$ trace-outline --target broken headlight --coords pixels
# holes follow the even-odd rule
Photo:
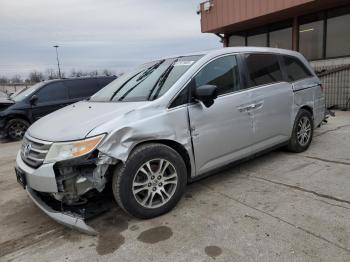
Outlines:
[[[45,159],[44,163],[56,162],[69,159],[75,158],[86,155],[94,150],[98,146],[105,136],[105,134],[92,137],[81,140],[68,142],[63,142],[53,143],[48,152]]]

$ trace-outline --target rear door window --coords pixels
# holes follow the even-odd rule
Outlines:
[[[97,83],[96,79],[76,79],[78,80],[74,80],[66,81],[66,83],[65,83],[68,88],[69,97],[72,99],[83,98],[90,97],[100,89],[97,84]]]
[[[60,101],[68,99],[66,87],[62,82],[54,82],[48,84],[39,90],[36,94],[38,98],[38,104],[43,103],[55,101]]]
[[[312,74],[308,69],[299,59],[289,56],[281,56],[283,57],[282,59],[284,63],[284,67],[286,76],[287,77],[287,81],[292,82],[302,79],[312,76]]]
[[[221,95],[234,92],[240,90],[240,82],[238,66],[237,60],[235,55],[231,55],[222,57],[215,60],[206,65],[195,77],[196,88],[204,85],[216,85],[218,89],[218,95]]]
[[[264,85],[270,84],[283,81],[283,77],[279,62],[277,55],[271,54],[258,53],[254,54],[245,54],[245,58],[247,69],[248,79],[248,83],[249,87]]]

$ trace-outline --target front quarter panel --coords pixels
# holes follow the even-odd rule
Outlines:
[[[135,110],[124,115],[124,117],[119,121],[111,121],[93,130],[89,135],[90,136],[96,135],[107,131],[108,135],[98,147],[99,151],[107,155],[122,161],[125,162],[129,156],[130,152],[140,143],[152,141],[167,140],[176,142],[184,147],[187,151],[191,161],[193,163],[191,139],[188,127],[188,120],[187,107],[184,106],[172,109],[168,109],[157,106],[151,106],[142,110]]]

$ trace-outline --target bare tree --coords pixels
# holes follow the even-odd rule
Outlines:
[[[114,75],[112,71],[107,69],[104,69],[102,72],[102,74],[106,76],[110,76]]]
[[[0,85],[5,85],[9,83],[8,77],[7,79],[5,76],[0,76]]]
[[[21,84],[22,82],[21,76],[17,74],[15,75],[11,78],[11,83],[14,84]]]
[[[58,74],[54,69],[50,68],[48,69],[46,69],[45,74],[46,78],[49,80],[55,79],[59,79],[59,75]]]
[[[87,74],[92,77],[98,76],[98,71],[96,70],[92,70],[94,71],[91,71]]]
[[[77,73],[75,69],[72,69],[70,73],[70,77],[76,77]]]
[[[36,83],[44,80],[45,79],[43,73],[36,71],[32,71],[29,75],[30,82],[32,83]]]
[[[70,76],[73,77],[78,77],[87,76],[88,74],[88,73],[81,71],[83,70],[78,70],[72,69]]]
[[[78,69],[73,68],[70,73],[69,76],[72,77],[81,77],[85,76],[95,77],[99,75],[99,74],[107,76],[111,76],[115,74],[110,70],[109,69],[105,69],[99,72],[98,70],[86,71],[85,71]]]

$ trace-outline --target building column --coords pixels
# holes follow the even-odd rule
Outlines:
[[[222,38],[223,44],[224,47],[228,47],[229,45],[229,37],[226,35],[225,34],[223,40]]]
[[[296,51],[298,51],[299,34],[299,30],[298,17],[294,17],[293,19],[292,36],[292,49]]]

